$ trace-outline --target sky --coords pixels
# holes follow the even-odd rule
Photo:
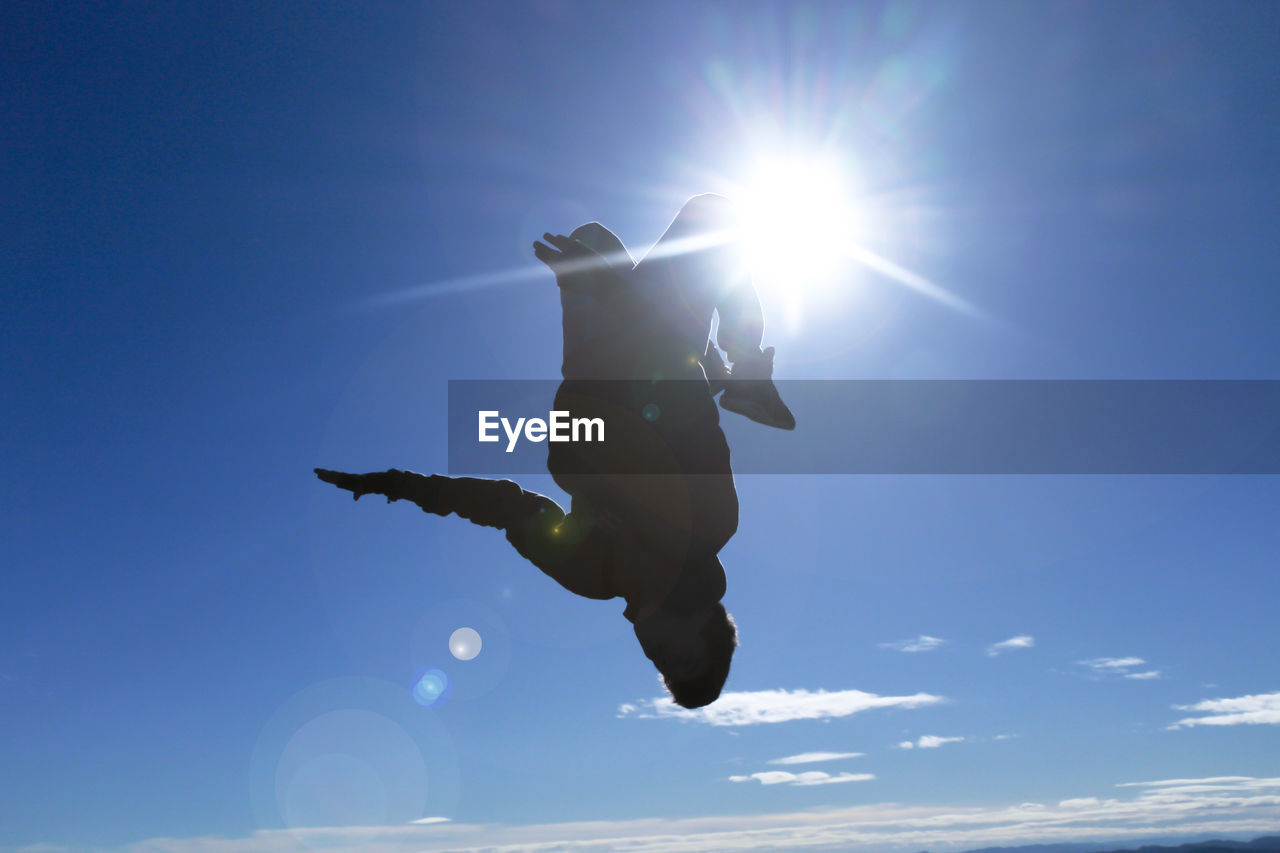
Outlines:
[[[1280,832],[1280,680],[1275,642],[1280,495],[1275,476],[739,476],[740,530],[721,554],[741,641],[723,697],[699,712],[673,708],[614,601],[576,599],[519,558],[496,532],[367,499],[356,504],[313,478],[311,469],[445,471],[447,380],[557,378],[560,310],[551,274],[531,257],[533,239],[599,219],[640,255],[692,194],[750,192],[764,163],[823,164],[818,183],[845,201],[850,224],[837,266],[806,283],[759,279],[779,379],[1279,379],[1280,7],[1266,3],[246,3],[163,5],[6,3],[2,15],[3,250],[0,419],[7,484],[0,503],[0,849],[7,851],[599,850],[954,849],[1044,841]],[[807,258],[832,242],[779,231],[781,257]],[[433,668],[449,690],[426,708],[412,689]],[[463,626],[479,634],[480,654],[457,659],[448,638]],[[561,498],[548,476],[520,482]],[[724,416],[729,437],[759,427]]]

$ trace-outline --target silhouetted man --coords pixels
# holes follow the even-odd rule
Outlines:
[[[690,708],[707,705],[720,695],[738,639],[734,623],[721,603],[726,579],[717,554],[737,529],[738,504],[725,440],[704,366],[715,350],[708,341],[713,309],[722,314],[718,339],[747,380],[711,363],[727,399],[721,404],[785,429],[795,425],[771,383],[772,351],[759,350],[764,318],[732,235],[729,203],[717,196],[698,196],[687,203],[645,259],[635,266],[619,240],[596,222],[581,227],[570,237],[547,234],[534,253],[558,275],[564,318],[564,377],[553,408],[605,420],[606,443],[549,443],[548,470],[573,501],[568,515],[551,499],[525,490],[512,481],[423,475],[399,470],[357,475],[315,469],[321,479],[353,492],[415,502],[427,513],[451,514],[503,530],[515,550],[571,592],[593,599],[625,598],[624,614],[676,702]]]

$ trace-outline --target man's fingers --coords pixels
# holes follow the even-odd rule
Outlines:
[[[345,487],[343,484],[343,478],[349,478],[353,475],[315,467],[314,472],[320,480],[341,487]]]
[[[545,240],[555,246],[563,252],[567,254],[581,254],[583,247],[578,241],[564,235],[554,235],[549,233],[544,235]]]
[[[320,480],[346,490],[352,491],[354,500],[358,500],[362,495],[368,493],[369,489],[360,487],[361,481],[365,475],[356,475],[319,468],[315,468],[314,471]]]

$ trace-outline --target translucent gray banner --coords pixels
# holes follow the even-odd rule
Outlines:
[[[1280,380],[1199,380],[789,380],[776,383],[799,424],[793,433],[771,429],[720,409],[720,424],[728,438],[736,474],[1280,474]],[[632,440],[634,423],[646,421],[658,428],[686,415],[683,411],[663,411],[656,401],[674,398],[648,383],[601,384],[603,394],[630,403],[618,416],[629,423],[579,423],[574,411],[552,414],[558,381],[453,381],[449,383],[449,472],[455,474],[498,476],[545,473],[550,442]],[[611,453],[594,453],[592,459],[628,459],[627,447],[612,446]],[[666,441],[684,440],[680,430],[662,435]]]

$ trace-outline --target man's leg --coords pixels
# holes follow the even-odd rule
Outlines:
[[[722,407],[764,424],[790,430],[796,423],[772,383],[773,349],[761,350],[765,316],[745,262],[732,203],[720,195],[704,194],[690,198],[639,266],[636,274],[650,286],[664,287],[667,292],[660,294],[677,327],[688,331],[714,394],[723,386]],[[734,366],[730,375],[708,341],[713,311],[721,316],[716,340]]]
[[[550,246],[535,241],[535,254],[551,267],[556,276],[562,306],[563,352],[562,374],[566,379],[597,375],[606,366],[597,364],[600,353],[617,349],[612,342],[634,315],[633,294],[627,280],[634,265],[629,252],[619,238],[598,222],[590,222],[578,227],[569,237],[545,233],[544,238]]]
[[[612,555],[611,531],[591,520],[565,514],[558,504],[546,496],[525,490],[513,481],[422,474],[395,469],[365,474],[351,474],[316,468],[315,473],[323,481],[352,492],[355,500],[366,494],[384,495],[389,502],[408,499],[424,511],[443,516],[453,513],[476,524],[503,530],[516,551],[571,592],[593,599],[615,598],[607,571]]]
[[[636,266],[634,260],[620,238],[600,223],[593,221],[578,227],[569,236],[596,252],[616,274],[626,274]]]

